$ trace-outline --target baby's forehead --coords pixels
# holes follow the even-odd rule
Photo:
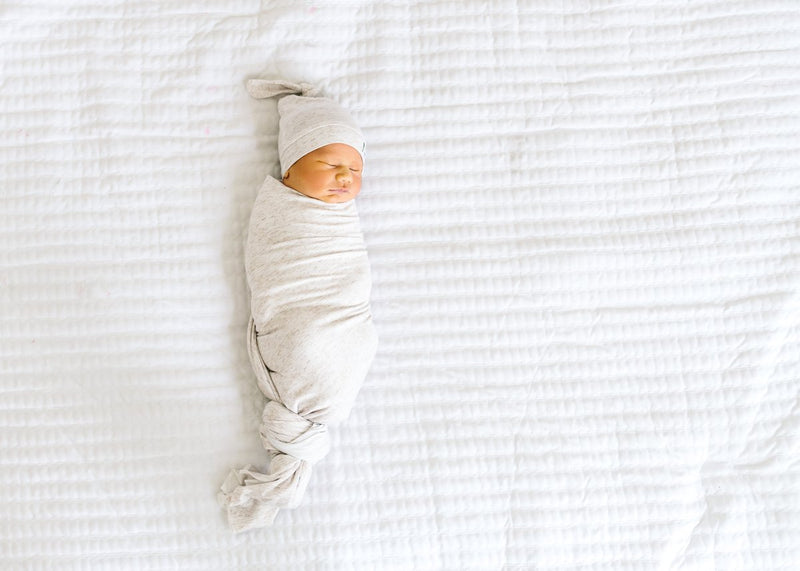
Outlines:
[[[352,154],[357,155],[358,153],[354,148],[348,145],[341,143],[331,144],[323,146],[312,152],[327,155],[345,155]]]

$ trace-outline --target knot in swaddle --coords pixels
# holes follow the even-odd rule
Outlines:
[[[291,411],[276,401],[269,401],[263,412],[260,433],[265,449],[272,449],[300,460],[313,464],[319,461],[330,451],[330,439],[327,425],[313,422]]]
[[[360,129],[348,112],[330,98],[322,97],[319,89],[308,83],[298,83],[276,80],[251,79],[247,83],[247,90],[254,98],[261,99],[282,96],[278,104],[278,111],[280,116],[278,146],[281,173],[282,177],[296,161],[307,154],[326,145],[337,143],[349,145],[359,152],[363,162],[365,149],[365,139]]]
[[[223,485],[218,497],[219,503],[227,508],[229,524],[236,532],[271,524],[280,508],[292,508],[298,505],[303,496],[311,474],[311,466],[323,458],[330,450],[330,440],[327,425],[310,421],[284,407],[279,401],[268,401],[263,413],[260,433],[264,447],[277,453],[272,459],[267,472],[262,473],[250,467],[232,471]]]

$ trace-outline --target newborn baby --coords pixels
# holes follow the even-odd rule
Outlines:
[[[348,114],[333,101],[318,96],[311,86],[251,79],[247,90],[257,99],[282,95],[278,105],[280,119],[278,144],[282,181],[267,177],[258,194],[252,211],[244,261],[252,300],[247,346],[259,387],[267,399],[260,428],[261,439],[271,458],[266,474],[249,467],[231,472],[222,487],[218,499],[227,510],[229,525],[237,531],[271,524],[279,508],[296,506],[302,498],[313,465],[329,452],[328,424],[346,419],[378,347],[369,307],[371,283],[368,260],[354,199],[360,193],[364,146],[363,135]]]

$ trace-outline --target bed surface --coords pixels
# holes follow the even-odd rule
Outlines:
[[[39,0],[0,7],[0,238],[0,566],[4,569],[792,569],[800,559],[800,9],[794,0],[623,3],[594,1],[179,2]],[[250,100],[243,86],[250,76],[314,82],[349,109],[368,137],[365,184],[358,202],[374,278],[372,309],[382,345],[349,420],[332,430],[332,452],[316,467],[302,506],[280,513],[272,528],[234,535],[214,497],[230,467],[265,461],[256,430],[262,405],[245,352],[248,298],[241,258],[248,217],[260,180],[277,171],[277,116],[274,102]]]

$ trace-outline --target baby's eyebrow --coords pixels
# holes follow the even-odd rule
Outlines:
[[[335,155],[323,154],[320,159],[323,162],[330,164],[342,165],[347,164],[351,169],[358,170],[362,169],[360,168],[357,163],[351,162]]]

